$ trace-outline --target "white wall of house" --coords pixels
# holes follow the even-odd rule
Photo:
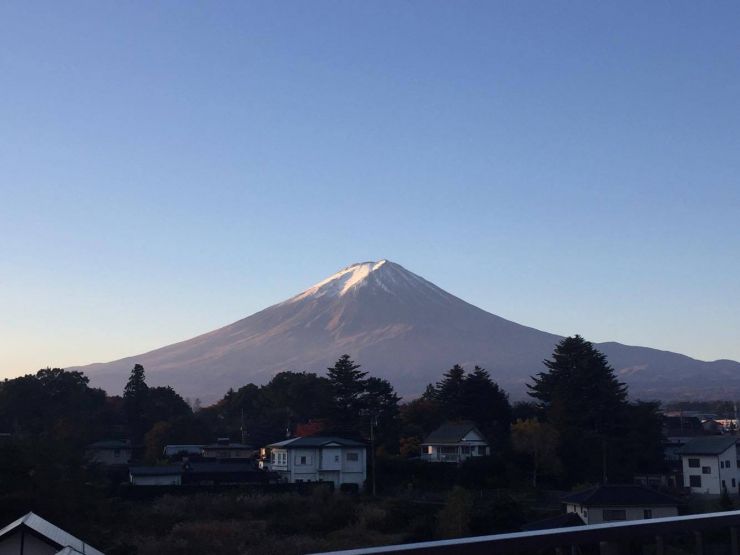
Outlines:
[[[720,455],[682,455],[684,485],[693,493],[720,495],[725,487],[729,494],[738,493],[740,489],[740,471],[737,464],[737,449],[735,443]]]
[[[450,444],[424,444],[422,447],[422,458],[432,462],[459,462],[472,457],[490,455],[490,450],[486,442],[470,441],[466,443]]]
[[[615,521],[626,520],[642,520],[648,518],[660,518],[674,516],[678,516],[678,507],[654,506],[611,507],[595,506],[591,506],[587,507],[579,504],[566,504],[566,512],[578,514],[586,524],[596,524]]]
[[[130,475],[132,485],[145,486],[172,485],[181,485],[181,475],[179,474],[165,475],[154,475],[150,476],[144,475]]]
[[[332,481],[337,488],[342,484],[356,484],[360,486],[365,482],[367,476],[366,455],[366,449],[361,447],[303,447],[286,449],[272,448],[268,469],[277,472],[290,483],[316,481]]]

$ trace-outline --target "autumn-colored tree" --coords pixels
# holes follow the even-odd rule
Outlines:
[[[542,470],[557,473],[560,468],[560,462],[557,454],[559,439],[558,432],[550,424],[538,421],[537,419],[532,418],[524,420],[519,419],[512,425],[511,432],[512,443],[515,451],[529,455],[532,460],[532,486],[537,487],[538,476]]]

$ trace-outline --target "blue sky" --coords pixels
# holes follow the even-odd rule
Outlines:
[[[282,300],[354,261],[389,258],[487,311],[547,331],[674,350],[705,359],[740,357],[740,3],[654,2],[403,1],[369,2],[2,2],[0,10],[0,376],[15,376],[47,365],[62,366],[116,359],[209,331]]]

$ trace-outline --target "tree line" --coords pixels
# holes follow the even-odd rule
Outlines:
[[[662,467],[661,422],[658,403],[628,402],[626,385],[619,382],[606,357],[580,336],[564,338],[528,385],[531,401],[513,404],[487,371],[477,366],[469,372],[457,364],[447,371],[417,399],[403,402],[388,381],[370,375],[346,354],[323,374],[291,371],[280,372],[264,385],[249,384],[226,393],[217,403],[201,408],[184,400],[172,387],[150,387],[146,382],[145,368],[136,364],[120,397],[89,386],[88,378],[79,372],[48,369],[0,383],[0,432],[11,432],[16,441],[27,445],[26,453],[51,452],[58,465],[82,465],[85,445],[99,439],[126,438],[143,447],[143,458],[152,463],[161,457],[163,445],[177,443],[208,443],[221,436],[259,446],[283,439],[302,427],[306,433],[316,432],[368,440],[372,426],[379,457],[418,457],[420,443],[426,435],[447,420],[472,420],[489,440],[495,454],[526,470],[533,485],[543,480],[554,485],[631,479],[632,473],[660,471]],[[1,462],[31,470],[43,463],[31,455]]]

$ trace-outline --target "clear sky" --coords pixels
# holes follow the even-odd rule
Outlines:
[[[740,358],[740,4],[736,1],[443,1],[147,2],[10,0],[0,3],[0,376],[12,376],[49,366],[69,366],[139,353],[219,327],[293,295],[352,262],[388,258],[485,310],[543,330],[673,350],[704,359]]]

